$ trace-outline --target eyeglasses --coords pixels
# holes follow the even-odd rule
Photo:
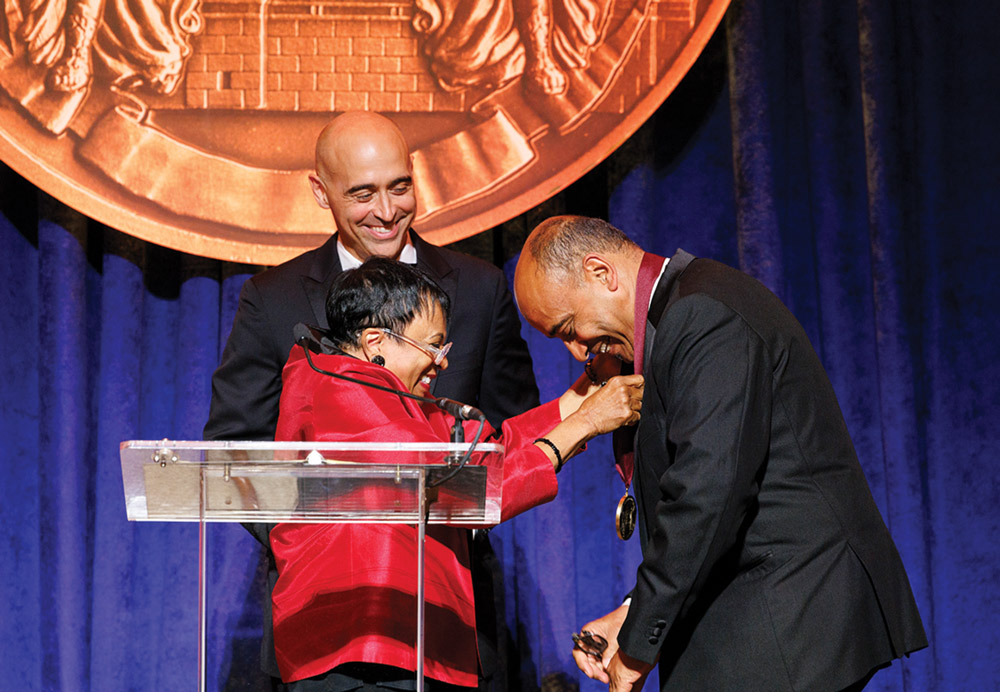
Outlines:
[[[577,634],[573,634],[574,648],[580,650],[586,655],[600,661],[608,644],[607,640],[603,636],[584,630]]]
[[[379,329],[388,335],[410,344],[430,356],[435,366],[440,366],[450,350],[453,342],[449,342],[439,348],[420,342],[395,332],[388,328],[380,327]]]

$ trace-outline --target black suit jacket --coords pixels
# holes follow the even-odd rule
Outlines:
[[[870,670],[928,644],[901,560],[868,488],[830,382],[804,331],[784,305],[762,285],[740,271],[680,252],[671,259],[652,299],[644,353],[645,392],[642,418],[637,429],[635,478],[643,556],[628,616],[618,639],[623,652],[650,663],[659,655],[661,689],[725,691],[839,690],[864,677]]]
[[[292,329],[299,321],[326,327],[325,296],[341,268],[334,235],[324,245],[250,278],[243,287],[235,320],[218,369],[214,374],[210,416],[204,430],[205,439],[273,440],[278,414],[282,370],[294,342]],[[453,342],[448,369],[435,378],[433,393],[478,406],[494,425],[539,404],[528,348],[520,335],[520,321],[503,273],[490,263],[447,249],[433,246],[411,233],[419,266],[441,285],[452,301],[447,337]]]
[[[325,299],[330,286],[341,270],[335,234],[322,246],[249,278],[242,288],[237,312],[220,364],[213,376],[210,416],[203,433],[206,440],[273,440],[278,416],[282,371],[294,343],[293,328],[299,321],[327,328]],[[432,393],[479,407],[497,429],[502,421],[538,405],[539,397],[527,346],[520,335],[520,321],[502,271],[487,262],[425,242],[411,230],[419,267],[428,273],[452,299],[448,326],[448,340],[453,342],[448,368],[435,378]],[[483,533],[478,531],[473,567],[480,638],[480,653],[485,676],[492,677],[503,658],[502,610],[498,622],[495,601],[499,596],[499,577],[490,564],[494,558]],[[262,654],[263,669],[278,677],[270,636],[269,598],[265,603],[265,626]],[[268,545],[266,524],[246,526],[264,545]],[[271,588],[277,572],[270,570]]]

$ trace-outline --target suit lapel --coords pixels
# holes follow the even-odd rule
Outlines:
[[[454,335],[454,326],[457,311],[456,300],[458,293],[458,287],[459,271],[450,265],[439,248],[423,240],[416,232],[411,229],[411,241],[415,248],[417,256],[417,266],[429,275],[451,299],[452,305],[447,327],[448,335]],[[442,379],[441,374],[432,383],[431,394],[435,396]],[[448,376],[446,370],[444,376]]]
[[[678,278],[695,257],[679,248],[668,263],[665,271],[654,291],[648,312],[645,338],[643,346],[644,352],[644,376],[647,382],[652,381],[650,372],[652,347],[655,341],[657,328],[662,316],[679,295]],[[633,474],[634,494],[642,503],[642,475],[639,470],[642,464],[640,446],[635,444],[634,458],[635,470]],[[650,529],[646,524],[648,515],[647,508],[640,507],[639,518],[640,540],[644,549]],[[636,440],[641,439],[640,431],[646,418],[641,418],[635,430]]]
[[[449,296],[454,296],[458,278],[457,271],[448,264],[439,248],[423,240],[416,232],[411,229],[411,240],[415,248],[417,256],[417,265],[434,279]]]
[[[646,335],[643,347],[644,358],[643,363],[648,364],[653,344],[655,340],[656,329],[662,316],[666,310],[678,297],[678,290],[677,279],[695,257],[679,248],[669,262],[666,269],[654,292],[647,317]],[[648,369],[648,365],[646,365],[644,371]]]
[[[301,283],[313,312],[315,320],[314,324],[325,330],[328,326],[326,316],[325,299],[332,281],[342,270],[337,249],[337,234],[333,234],[331,238],[316,250],[308,274],[301,276]]]

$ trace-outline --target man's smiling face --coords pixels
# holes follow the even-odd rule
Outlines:
[[[550,275],[541,270],[531,259],[523,256],[515,276],[515,289],[518,305],[528,323],[551,338],[559,338],[578,361],[585,361],[591,354],[608,353],[628,362],[634,360],[633,341],[634,307],[628,294],[619,284],[613,267],[601,259],[586,258],[579,277]]]
[[[316,175],[309,178],[318,203],[332,213],[343,244],[351,254],[361,261],[372,255],[397,259],[408,238],[408,232],[417,208],[410,156],[405,142],[395,126],[383,119],[361,114],[351,114],[334,122],[339,126],[320,144]]]

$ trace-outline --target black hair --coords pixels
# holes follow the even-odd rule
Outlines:
[[[419,312],[432,310],[435,305],[440,306],[446,321],[450,311],[450,300],[446,293],[426,274],[416,266],[372,255],[358,268],[342,272],[332,283],[326,299],[326,310],[329,327],[327,333],[332,342],[340,347],[359,345],[359,336],[362,329],[384,327],[401,334]]]

